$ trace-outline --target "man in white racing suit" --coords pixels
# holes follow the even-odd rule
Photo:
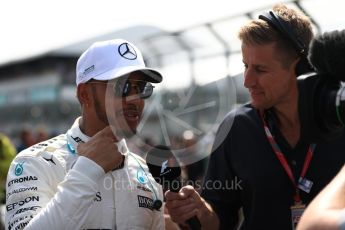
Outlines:
[[[12,163],[8,173],[6,197],[6,226],[8,230],[21,229],[57,229],[164,229],[164,218],[161,206],[163,198],[162,188],[153,178],[148,169],[145,160],[129,151],[124,138],[135,134],[144,106],[144,99],[152,95],[153,87],[151,83],[158,83],[162,81],[162,75],[154,70],[146,68],[141,53],[133,44],[121,39],[113,40],[95,43],[81,55],[78,61],[76,71],[77,97],[81,105],[82,115],[66,133],[35,145],[21,152]]]

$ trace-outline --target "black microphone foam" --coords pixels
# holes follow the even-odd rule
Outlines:
[[[327,32],[317,36],[311,41],[310,50],[308,58],[313,67],[315,68],[317,73],[329,74],[336,80],[345,81],[345,30],[340,31],[336,30],[335,31]]]
[[[161,184],[163,187],[168,189],[173,192],[178,192],[181,188],[181,184],[178,178],[180,177],[181,172],[181,168],[177,159],[169,147],[160,145],[158,145],[149,150],[146,157],[146,161],[150,172],[157,182]],[[200,222],[196,216],[195,216],[187,220],[188,224],[192,230],[198,230],[202,228]]]
[[[169,147],[161,145],[158,145],[149,150],[146,157],[146,161],[150,172],[157,182],[163,185],[163,182],[169,183],[176,179],[180,176],[181,172],[181,168],[176,158]]]

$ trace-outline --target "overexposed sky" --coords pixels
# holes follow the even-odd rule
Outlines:
[[[0,46],[0,64],[29,57],[100,35],[138,25],[146,25],[153,26],[170,31],[174,31],[205,22],[240,14],[247,11],[272,5],[282,1],[274,0],[160,0],[53,0],[0,0],[0,23],[1,27]],[[321,23],[324,30],[341,29],[345,28],[345,19],[342,15],[345,8],[345,0],[302,0],[303,5],[307,5],[307,11]],[[218,73],[220,77],[225,75],[222,73]],[[215,68],[211,71],[217,70],[221,68]]]
[[[100,34],[111,32],[131,26],[142,24],[156,26],[168,30],[174,30],[184,28],[188,26],[215,19],[240,13],[258,6],[266,5],[278,1],[272,0],[238,1],[224,0],[214,0],[210,1],[194,0],[175,0],[171,1],[153,0],[62,0],[31,0],[27,1],[17,0],[0,0],[0,7],[1,11],[0,18],[1,31],[0,44],[0,63],[35,54],[76,42]]]

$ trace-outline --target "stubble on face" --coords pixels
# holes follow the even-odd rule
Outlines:
[[[126,120],[126,111],[133,110],[137,111],[139,118],[139,122],[140,120],[142,111],[133,103],[126,101],[126,98],[120,97],[114,97],[112,88],[107,89],[107,94],[110,94],[105,96],[105,102],[101,111],[99,115],[102,119],[102,120],[106,119],[108,124],[111,126],[116,133],[117,137],[130,138],[134,136],[137,132],[137,127],[139,123],[135,123]]]
[[[277,51],[274,43],[270,44],[264,45],[242,45],[242,50],[243,60],[247,68],[245,71],[245,77],[248,77],[245,87],[249,90],[252,106],[257,109],[268,109],[277,105],[278,104],[284,104],[290,97],[291,92],[293,89],[293,84],[295,80],[294,71],[294,65],[285,66],[280,57],[285,55],[280,55]]]
[[[105,107],[104,105],[99,98],[97,93],[96,90],[95,91],[93,87],[93,101],[96,114],[97,117],[99,121],[101,121],[106,126],[110,125],[109,124],[109,123],[105,109]]]

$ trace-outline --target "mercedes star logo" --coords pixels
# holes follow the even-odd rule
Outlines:
[[[135,50],[131,45],[127,43],[124,43],[120,45],[118,49],[119,54],[124,58],[131,60],[135,60],[137,58],[137,54]]]

